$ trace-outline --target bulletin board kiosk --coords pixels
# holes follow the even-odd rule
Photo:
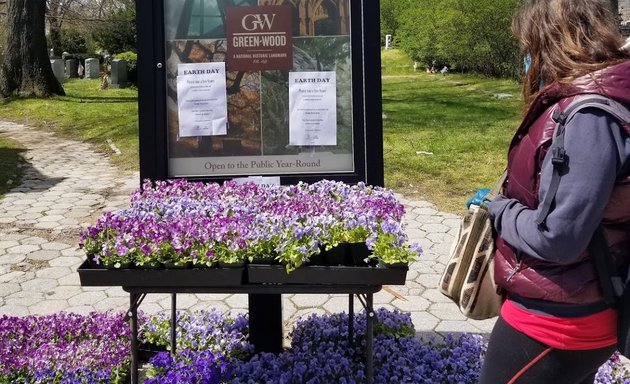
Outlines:
[[[310,183],[324,179],[383,186],[383,166],[379,16],[378,0],[136,0],[137,13],[140,167],[140,179],[162,180],[184,178],[193,181],[216,182],[245,178],[256,182],[290,184],[302,181]],[[282,346],[281,287],[248,290],[241,286],[241,292],[248,293],[251,335],[257,350],[278,351]],[[370,297],[380,286],[366,286],[347,293],[369,293]],[[147,292],[161,291],[154,287]]]

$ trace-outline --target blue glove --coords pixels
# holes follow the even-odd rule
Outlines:
[[[485,197],[489,194],[490,190],[489,188],[480,188],[482,189],[478,189],[476,193],[471,198],[466,201],[466,208],[470,208],[471,203],[472,204],[480,206],[484,200],[486,201],[490,201]]]

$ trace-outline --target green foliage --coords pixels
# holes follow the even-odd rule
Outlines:
[[[184,254],[180,251],[175,248],[172,244],[168,243],[159,244],[158,260],[156,260],[156,255],[151,253],[147,254],[142,254],[141,257],[135,256],[134,261],[138,261],[142,263],[156,264],[163,263],[172,263],[178,265],[184,265],[188,263],[192,262],[192,257],[188,254]]]
[[[392,233],[384,233],[380,232],[372,245],[373,249],[373,255],[369,258],[374,258],[388,265],[405,265],[415,260],[418,255],[409,244],[400,245],[398,237]]]
[[[88,53],[88,42],[82,33],[80,33],[77,29],[70,28],[61,30],[61,47],[62,51],[67,52],[73,54]]]
[[[439,15],[436,8],[439,0],[428,0],[423,3],[423,7],[415,7],[400,15],[400,21],[399,36],[401,49],[410,56],[412,60],[420,62],[424,67],[429,67],[434,63],[443,63],[447,61],[440,49],[440,43],[438,36],[440,25],[446,23],[438,19]]]
[[[129,7],[120,9],[111,15],[105,21],[98,25],[93,30],[93,38],[98,46],[111,54],[115,54],[127,51],[136,51],[136,24],[135,20],[136,16],[135,7],[129,6]]]
[[[129,51],[126,52],[123,52],[115,55],[115,58],[123,60],[127,63],[128,81],[137,86],[137,53]]]
[[[115,58],[118,59],[125,60],[127,64],[127,68],[130,70],[136,68],[137,64],[137,54],[134,52],[129,51],[125,52],[121,52],[123,53],[116,54]]]
[[[460,72],[476,72],[487,76],[518,77],[521,70],[517,43],[512,36],[510,29],[512,15],[519,0],[424,0],[421,5],[409,8],[398,16],[398,36],[401,48],[413,59],[428,67],[434,63],[438,68],[446,65]]]
[[[399,16],[402,15],[415,4],[413,0],[380,0],[380,19],[381,37],[384,42],[384,36],[390,34],[396,39],[398,32],[399,24],[400,26]],[[395,39],[394,43],[396,43]]]

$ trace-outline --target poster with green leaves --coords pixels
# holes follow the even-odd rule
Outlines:
[[[164,0],[167,114],[169,177],[245,175],[269,175],[341,173],[354,171],[352,97],[352,54],[349,0]],[[217,95],[215,73],[205,73],[203,63],[225,63],[225,95]],[[226,129],[192,137],[189,132],[211,132],[202,127],[216,116],[226,116],[219,108],[227,109]],[[187,68],[188,82],[182,82],[183,68]],[[183,124],[193,124],[196,131]],[[214,86],[211,101],[209,91]]]

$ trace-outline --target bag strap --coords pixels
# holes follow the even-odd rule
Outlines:
[[[495,198],[500,192],[500,191],[504,184],[507,177],[507,169],[506,169],[497,181],[493,187],[490,191],[487,196],[489,201]]]
[[[593,107],[601,109],[607,112],[624,124],[630,124],[630,111],[623,105],[609,98],[599,95],[588,95],[577,98],[566,107],[564,111],[555,110],[552,117],[556,124],[552,148],[552,160],[553,172],[549,188],[540,206],[540,210],[535,222],[541,230],[545,230],[546,226],[545,222],[559,186],[560,180],[560,173],[566,166],[567,161],[564,146],[565,125],[582,109],[589,107]]]
[[[608,304],[613,305],[622,297],[625,286],[623,279],[619,274],[615,266],[614,261],[608,249],[601,225],[597,227],[589,244],[588,248],[595,266],[596,271],[599,278],[604,300]]]
[[[504,184],[507,177],[507,169],[505,169],[503,173],[499,178],[488,194],[485,197],[479,206],[485,209],[489,208],[488,207],[486,201],[492,201],[500,192],[500,191]]]

